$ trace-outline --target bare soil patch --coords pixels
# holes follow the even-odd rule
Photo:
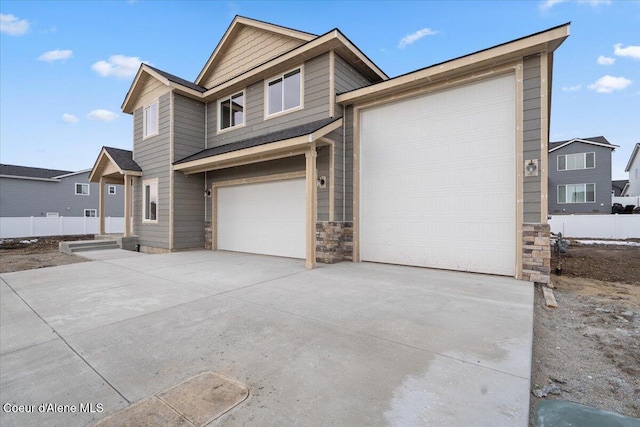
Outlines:
[[[552,275],[552,281],[558,305],[557,309],[547,308],[540,289],[536,289],[534,313],[534,340],[533,347],[531,413],[542,399],[564,399],[635,417],[640,417],[640,247],[613,245],[582,245],[572,242],[568,253],[562,256],[562,276]],[[557,266],[557,259],[552,261],[552,272]]]
[[[93,239],[94,235],[83,235],[81,236],[56,236],[33,238],[26,238],[4,239],[0,240],[0,273],[4,273],[76,263],[89,261],[86,259],[78,256],[65,254],[59,252],[59,242],[64,241],[89,240]]]

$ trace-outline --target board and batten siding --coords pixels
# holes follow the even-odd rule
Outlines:
[[[207,147],[210,148],[282,130],[329,117],[329,54],[327,53],[304,62],[304,93],[303,108],[271,118],[265,119],[265,80],[261,80],[246,87],[245,92],[246,102],[245,125],[234,129],[217,133],[217,101],[207,103]],[[228,93],[224,95],[229,97],[233,93]],[[272,76],[277,77],[278,73]]]
[[[171,93],[165,93],[159,97],[159,131],[157,135],[143,139],[143,108],[134,111],[134,159],[143,171],[143,176],[135,179],[134,194],[134,234],[138,235],[140,245],[169,249],[170,209],[170,147]],[[143,181],[158,178],[158,223],[146,223],[142,222],[143,208]]]
[[[224,52],[218,52],[221,57],[218,62],[201,83],[205,88],[210,88],[272,59],[277,56],[301,45],[304,41],[252,27],[245,26],[241,28]]]
[[[174,212],[173,219],[174,249],[204,248],[204,232],[205,186],[204,173],[186,175],[176,170],[173,175],[174,186],[173,191],[174,197],[173,206]],[[201,102],[173,93],[173,115],[174,127],[173,131],[174,159],[180,159],[204,149],[205,141],[205,104]]]
[[[612,201],[611,170],[611,155],[612,149],[579,142],[575,142],[549,153],[549,214],[591,213],[610,214]],[[557,203],[558,186],[566,184],[589,184],[596,183],[595,194],[595,202],[585,203]],[[557,159],[559,155],[582,153],[595,152],[595,168],[588,169],[557,171]]]
[[[44,217],[49,212],[56,213],[60,216],[69,217],[84,217],[84,209],[95,209],[98,215],[99,203],[99,183],[89,183],[89,171],[60,179],[58,182],[15,178],[0,178],[0,217]],[[124,191],[122,185],[114,185],[116,189],[116,195],[109,195],[105,186],[106,217],[124,217]],[[90,184],[89,195],[75,195],[75,184]]]
[[[541,80],[540,55],[523,58],[523,159],[541,159],[543,163],[546,156],[541,151],[541,101]],[[541,173],[534,177],[525,177],[523,187],[523,223],[541,223]],[[548,167],[542,163],[539,167]]]

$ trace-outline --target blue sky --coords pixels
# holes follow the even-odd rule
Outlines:
[[[0,161],[4,163],[69,170],[90,169],[103,145],[132,149],[132,118],[119,110],[141,60],[193,82],[233,18],[237,14],[321,35],[336,26],[391,77],[444,61],[571,21],[571,36],[555,53],[551,129],[551,141],[603,135],[612,143],[620,146],[613,155],[613,179],[627,179],[624,168],[635,143],[640,142],[640,1],[561,0],[473,2],[469,1],[385,2],[300,2],[115,1],[1,1],[0,6]]]

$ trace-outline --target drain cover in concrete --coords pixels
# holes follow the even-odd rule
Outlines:
[[[145,427],[166,426],[191,426],[191,424],[182,416],[154,395],[131,405],[126,408],[107,417],[97,422],[93,427],[110,427],[133,426]]]
[[[190,379],[159,394],[160,398],[194,424],[198,426],[203,426],[220,416],[243,401],[248,397],[249,391],[246,386],[216,373],[212,372],[205,372]]]
[[[213,372],[205,372],[162,392],[142,400],[97,422],[93,427],[130,426],[158,426],[162,425],[171,426],[204,426],[222,415],[246,399],[249,393],[248,388],[242,384]]]

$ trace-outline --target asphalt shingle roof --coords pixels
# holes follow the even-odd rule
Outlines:
[[[549,145],[549,150],[553,149],[557,147],[575,139],[578,139],[603,144],[610,145],[614,146],[603,136],[595,136],[597,137],[581,138],[574,138],[567,140],[554,142],[550,142]]]
[[[314,132],[341,118],[328,118],[278,131],[239,141],[212,148],[206,149],[177,161],[173,164],[178,164],[213,156],[227,153],[257,146],[306,135]]]
[[[151,66],[147,64],[147,66],[172,82],[177,83],[184,86],[197,91],[203,94],[207,89],[191,82],[161,70],[157,68]]]
[[[116,163],[120,169],[124,170],[133,171],[143,171],[140,167],[133,159],[133,152],[129,150],[125,150],[111,147],[104,147],[105,151],[111,156]]]
[[[41,178],[53,178],[59,176],[69,174],[74,172],[72,171],[57,170],[51,169],[39,168],[23,166],[0,164],[0,175],[16,176],[20,177]]]

